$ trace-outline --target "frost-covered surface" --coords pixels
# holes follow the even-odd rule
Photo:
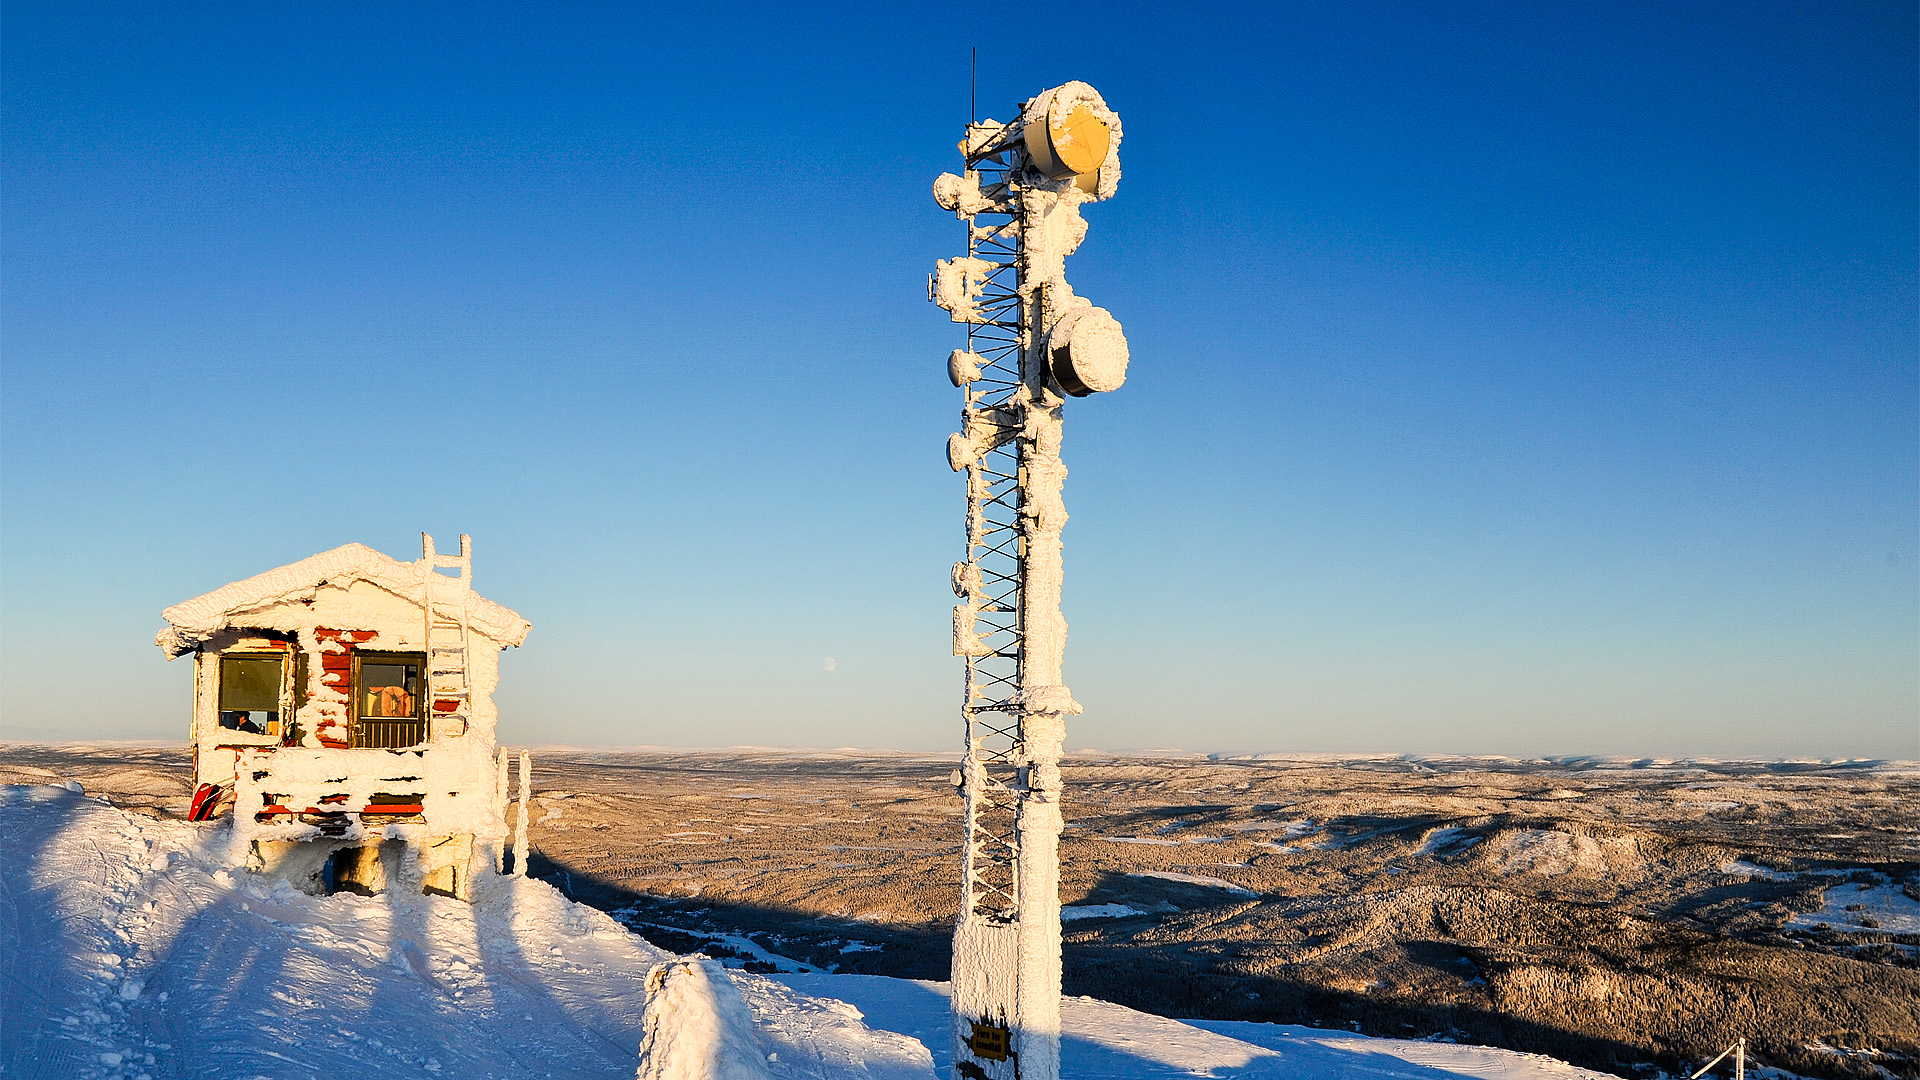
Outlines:
[[[495,762],[481,753],[487,747],[478,740],[427,750],[380,752],[282,748],[271,752],[247,751],[240,756],[238,806],[262,806],[265,792],[282,794],[299,810],[319,801],[318,791],[347,794],[346,806],[364,807],[375,794],[416,790],[422,795],[427,823],[368,826],[350,818],[340,839],[358,840],[366,836],[390,838],[417,838],[429,835],[464,834],[495,843],[505,836],[504,824],[494,794]],[[232,815],[241,840],[272,839],[309,840],[321,836],[319,828],[282,815],[262,824],[250,813]]]
[[[996,264],[980,258],[968,256],[938,261],[933,281],[933,299],[951,313],[952,321],[963,323],[982,323],[990,319],[979,310],[978,303],[985,278],[996,268]]]
[[[955,349],[949,355],[948,370],[950,380],[954,386],[960,387],[979,379],[986,360],[977,353],[963,349]]]
[[[1007,178],[996,189],[1009,195],[1018,231],[1020,386],[990,409],[968,388],[962,430],[948,438],[948,465],[969,475],[969,562],[955,568],[953,586],[965,601],[953,610],[953,653],[970,659],[992,654],[978,627],[985,601],[975,560],[983,546],[987,486],[981,457],[1010,436],[1018,438],[1020,531],[1018,688],[1006,700],[1019,723],[1010,763],[1020,767],[1013,921],[1008,925],[982,919],[972,899],[981,879],[969,876],[966,900],[953,941],[953,1037],[958,1047],[973,1018],[995,1018],[1009,1027],[1019,1072],[1036,1080],[1057,1076],[1061,950],[1058,846],[1062,829],[1060,768],[1067,718],[1082,711],[1062,679],[1062,661],[1068,626],[1060,610],[1064,524],[1061,394],[1048,378],[1047,330],[1062,326],[1061,355],[1076,349],[1072,328],[1094,309],[1065,282],[1064,261],[1087,235],[1080,205],[1112,196],[1119,174],[1120,123],[1090,86],[1075,81],[1046,91],[1022,106],[1027,154],[1006,143]],[[978,302],[986,279],[1005,267],[972,255],[937,262],[930,297],[960,322],[989,322]],[[1124,379],[1127,353],[1116,321],[1104,313],[1091,321],[1073,390],[1110,389]],[[1054,122],[1084,104],[1111,134],[1103,162],[1093,149],[1063,173],[1052,167],[1077,155],[1053,156],[1067,144],[1051,141],[1056,127],[1069,144],[1072,132]],[[936,202],[967,220],[993,203],[973,172],[942,177],[933,185]],[[988,778],[972,744],[962,767],[969,830],[976,828]],[[951,381],[964,386],[978,366],[958,351],[948,358]],[[968,1067],[998,1080],[1016,1071],[1004,1061],[979,1059]],[[989,131],[995,140],[1014,131],[990,122],[969,127],[969,139]],[[968,660],[969,709],[975,701],[975,667]],[[1090,166],[1092,185],[1082,186],[1072,172]]]
[[[932,189],[936,202],[945,209],[951,210],[960,218],[964,220],[980,213],[1004,208],[1004,196],[997,198],[982,192],[978,173],[969,172],[965,175],[943,174],[937,178]]]
[[[1079,394],[1113,391],[1124,384],[1130,354],[1126,339],[1118,321],[1104,307],[1076,307],[1061,317],[1049,331],[1045,347],[1053,359],[1055,372],[1070,391]],[[1079,387],[1072,386],[1059,366],[1062,358]]]
[[[1107,127],[1109,146],[1106,158],[1099,168],[1095,190],[1087,193],[1099,201],[1114,196],[1120,176],[1119,147],[1125,133],[1119,115],[1109,108],[1101,95],[1089,84],[1075,80],[1041,93],[1022,110],[1028,125],[1039,121],[1056,130],[1062,126],[1057,122],[1083,104]]]
[[[648,995],[636,1080],[769,1080],[767,1050],[763,1048],[749,1009],[723,967],[711,959],[692,958],[658,965],[648,977]]]
[[[422,558],[407,564],[360,544],[348,544],[213,590],[162,611],[167,625],[155,638],[168,658],[194,652],[194,784],[222,784],[242,834],[233,854],[260,863],[266,856],[253,842],[301,842],[321,837],[320,827],[299,820],[302,812],[329,808],[348,816],[335,840],[456,838],[431,847],[448,875],[443,886],[464,895],[469,873],[484,863],[497,864],[506,833],[505,796],[493,783],[497,713],[492,696],[499,679],[499,651],[526,640],[527,619],[471,591],[468,539],[463,539],[459,578],[439,573],[448,564],[423,537]],[[388,753],[347,750],[359,708],[349,698],[349,656],[354,650],[417,651],[433,657],[419,688],[433,703],[420,705],[427,720],[425,746]],[[229,650],[267,651],[283,656],[279,708],[301,736],[284,747],[279,731],[237,732],[218,724],[222,653]],[[368,826],[356,814],[375,800],[402,805],[420,801],[416,821]],[[462,627],[456,649],[427,626],[438,621]],[[302,666],[305,660],[305,685],[293,686]]]
[[[342,588],[354,581],[366,581],[417,605],[424,603],[426,569],[421,562],[403,563],[362,544],[351,543],[233,583],[165,609],[161,616],[170,625],[156,636],[156,642],[172,656],[187,652],[214,634],[231,626],[294,630],[297,626],[277,627],[257,619],[259,611],[312,599],[322,586]],[[522,644],[531,625],[517,613],[474,594],[467,600],[469,622],[505,647]]]
[[[361,544],[348,544],[228,585],[164,610],[167,625],[155,638],[170,658],[194,652],[195,783],[222,784],[234,797],[235,815],[255,831],[247,840],[311,840],[316,828],[274,808],[302,811],[327,805],[349,814],[365,808],[371,795],[421,796],[423,823],[386,827],[388,836],[462,836],[463,860],[486,862],[505,834],[502,799],[494,788],[498,650],[524,642],[530,626],[520,615],[471,591],[469,577],[440,574],[429,543],[420,560],[403,563]],[[349,699],[348,656],[356,650],[427,652],[435,656],[422,689],[436,700],[428,708],[426,751],[410,750],[406,760],[368,753],[344,754],[359,711]],[[279,732],[238,732],[218,725],[221,664],[216,654],[238,649],[305,657],[305,685],[293,686],[302,666],[297,662],[282,666],[281,711],[297,709],[298,746],[282,747]],[[460,637],[459,663],[449,667],[446,639],[428,640],[428,601],[435,613],[471,629]],[[359,840],[363,826],[356,820],[346,838]],[[257,813],[273,815],[255,827]]]

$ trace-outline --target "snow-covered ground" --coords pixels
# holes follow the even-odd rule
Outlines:
[[[128,813],[65,786],[14,786],[0,791],[0,1076],[26,1078],[382,1078],[632,1077],[636,1068],[649,970],[670,958],[600,912],[568,901],[541,881],[487,878],[476,884],[476,903],[402,893],[318,898],[228,867],[227,830]],[[1373,1077],[1413,1080],[1570,1080],[1600,1076],[1550,1059],[1478,1047],[1377,1039],[1277,1025],[1170,1021],[1088,998],[1066,1002],[1065,1071],[1073,1077],[1280,1076],[1308,1080]],[[774,1077],[929,1078],[947,1064],[946,1006],[943,984],[811,973],[765,978],[734,971]]]
[[[1787,928],[1803,930],[1826,929],[1843,932],[1884,932],[1892,934],[1920,934],[1920,903],[1883,874],[1841,870],[1815,870],[1798,873],[1784,873],[1743,861],[1732,861],[1720,869],[1734,876],[1772,880],[1792,880],[1797,877],[1820,878],[1849,878],[1868,877],[1867,881],[1836,881],[1822,888],[1821,909],[1796,915],[1786,923]]]
[[[1853,932],[1877,930],[1895,934],[1920,934],[1920,902],[1905,894],[1899,887],[1883,879],[1874,884],[1856,883],[1837,884],[1823,891],[1823,907],[1818,911],[1800,914],[1787,924],[1795,928],[1826,927],[1835,930]]]
[[[1168,1019],[1085,997],[1063,1000],[1062,1075],[1077,1080],[1164,1080],[1198,1077],[1286,1078],[1290,1080],[1460,1080],[1471,1077],[1504,1080],[1600,1080],[1607,1077],[1551,1058],[1499,1049],[1437,1042],[1384,1039],[1298,1026],[1226,1021],[1183,1021]],[[934,1065],[944,1077],[949,1062],[946,984],[870,976],[801,974],[776,976],[777,981],[811,996],[831,996],[858,1008],[869,1026],[909,1035],[931,1049]]]
[[[487,877],[476,883],[477,903],[392,892],[376,897],[312,897],[227,866],[226,830],[132,815],[62,787],[8,787],[0,797],[0,954],[0,1074],[8,1077],[295,1078],[420,1078],[633,1077],[650,968],[670,958],[598,911],[568,901],[541,881]],[[741,974],[741,989],[756,1012],[779,1020],[763,1028],[776,1077],[929,1075],[927,1051],[901,1036],[868,1030],[846,1006],[800,998],[777,984]]]

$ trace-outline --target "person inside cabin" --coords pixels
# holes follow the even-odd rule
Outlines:
[[[225,710],[220,713],[220,727],[255,734],[267,734],[267,729],[264,723],[254,719],[255,713],[239,710]]]
[[[278,735],[283,673],[282,657],[254,654],[223,656],[220,661],[220,675],[218,723],[221,728],[257,735]]]

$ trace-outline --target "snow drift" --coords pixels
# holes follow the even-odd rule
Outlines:
[[[749,1011],[723,967],[711,958],[676,961],[654,967],[647,979],[648,998],[636,1080],[769,1080],[765,1059]]]

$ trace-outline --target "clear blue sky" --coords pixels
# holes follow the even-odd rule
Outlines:
[[[0,736],[82,738],[183,736],[190,673],[149,644],[165,605],[350,540],[413,558],[419,530],[476,536],[478,587],[535,624],[503,669],[503,734],[529,742],[957,747],[960,669],[948,652],[948,566],[961,552],[962,485],[943,462],[960,401],[942,371],[960,331],[923,298],[931,263],[961,250],[962,230],[928,195],[967,119],[967,49],[978,44],[980,113],[1006,119],[1019,99],[1070,78],[1093,82],[1125,119],[1124,182],[1068,268],[1079,292],[1117,313],[1133,345],[1127,386],[1068,407],[1068,679],[1085,707],[1069,745],[1203,750],[1920,757],[1920,390],[1916,319],[1916,24],[1913,4],[1259,4],[1235,8],[1048,4],[967,25],[964,5],[771,6],[705,14],[683,6],[12,3],[1,35]]]

